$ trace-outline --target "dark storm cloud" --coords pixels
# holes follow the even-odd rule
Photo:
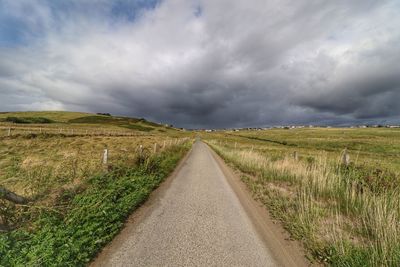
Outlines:
[[[399,66],[400,56],[396,47],[400,42],[397,35],[397,39],[389,43],[390,46],[378,47],[366,54],[361,54],[356,58],[352,57],[353,61],[338,74],[336,74],[332,71],[331,80],[326,81],[321,84],[319,90],[314,87],[314,95],[308,92],[300,97],[297,103],[303,106],[312,108],[316,111],[329,112],[342,115],[350,115],[356,119],[369,119],[391,117],[400,115],[400,105],[398,104],[400,99],[400,64]]]
[[[0,1],[0,22],[4,22],[0,30],[0,110],[67,109],[136,116],[187,127],[233,127],[298,123],[348,123],[369,120],[395,119],[400,113],[400,67],[399,1],[301,1],[285,0],[227,1],[175,0],[153,1],[65,1],[61,6],[51,1]]]

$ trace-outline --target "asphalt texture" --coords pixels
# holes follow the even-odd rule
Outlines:
[[[101,258],[101,262],[95,261],[94,266],[277,266],[277,264],[263,241],[258,235],[251,221],[225,177],[208,146],[201,142],[197,141],[188,157],[161,198],[152,209],[148,216],[143,219],[128,236],[124,237],[123,242],[105,257]]]

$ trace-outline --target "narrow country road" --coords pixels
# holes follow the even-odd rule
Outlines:
[[[138,222],[127,223],[126,229],[98,257],[91,266],[283,266],[288,264],[282,264],[274,258],[268,247],[258,233],[246,211],[228,182],[224,174],[207,145],[197,140],[189,155],[158,201],[151,204],[147,211]]]

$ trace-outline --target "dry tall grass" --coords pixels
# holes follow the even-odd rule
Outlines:
[[[400,262],[400,194],[399,187],[385,189],[375,192],[359,181],[359,175],[356,168],[347,167],[340,164],[340,160],[333,162],[329,161],[327,156],[322,153],[313,158],[297,160],[291,155],[287,155],[281,159],[274,160],[252,148],[237,146],[230,144],[223,145],[216,141],[210,141],[210,145],[224,158],[235,165],[242,171],[256,176],[255,180],[250,180],[259,187],[258,192],[274,191],[283,198],[283,205],[288,209],[293,209],[292,221],[286,223],[296,228],[304,229],[301,234],[305,236],[309,248],[322,254],[322,260],[337,266],[399,266]],[[285,214],[281,217],[288,219]]]

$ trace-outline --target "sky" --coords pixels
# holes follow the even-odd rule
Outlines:
[[[258,127],[289,124],[340,125],[375,123],[400,123],[400,0],[337,0],[333,1],[311,0],[47,0],[0,0],[0,111],[51,110],[64,110],[108,113],[137,117],[188,128]]]

